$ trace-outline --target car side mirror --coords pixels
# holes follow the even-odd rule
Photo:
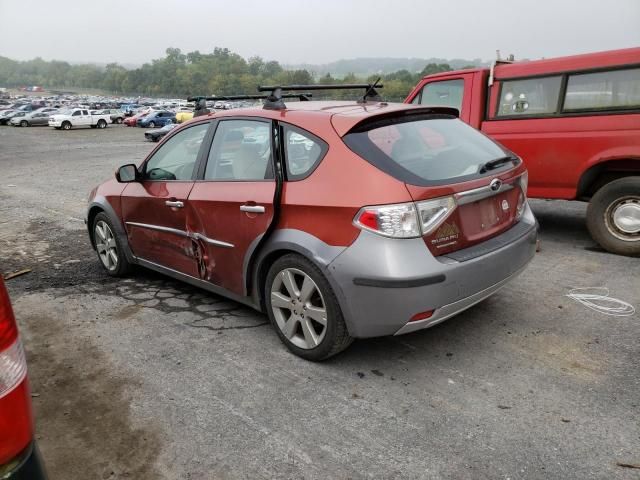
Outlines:
[[[118,182],[121,183],[126,183],[135,182],[139,180],[139,174],[137,168],[135,164],[129,164],[122,166],[117,170],[115,175]]]

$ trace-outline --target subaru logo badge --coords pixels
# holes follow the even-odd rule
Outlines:
[[[492,191],[499,191],[502,185],[502,181],[500,179],[496,178],[490,182],[489,186]]]

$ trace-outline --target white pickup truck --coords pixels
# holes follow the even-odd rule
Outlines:
[[[111,121],[109,114],[99,114],[93,115],[88,109],[78,108],[72,108],[57,113],[49,117],[48,125],[57,129],[69,130],[75,127],[84,127],[89,126],[92,128],[106,128]]]

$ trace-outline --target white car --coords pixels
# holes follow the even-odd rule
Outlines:
[[[60,112],[49,117],[48,125],[57,129],[69,130],[75,127],[84,127],[88,126],[92,128],[106,128],[111,121],[110,115],[106,114],[91,114],[89,109],[75,108]]]

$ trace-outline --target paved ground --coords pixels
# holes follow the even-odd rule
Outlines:
[[[347,352],[323,364],[309,363],[288,354],[263,316],[227,300],[145,271],[119,282],[104,276],[90,247],[81,220],[88,191],[122,164],[142,159],[152,146],[142,140],[142,130],[124,127],[64,132],[48,129],[0,127],[0,273],[30,268],[34,271],[8,282],[28,353],[39,441],[53,480],[116,478],[147,479],[377,478],[514,479],[639,479],[639,471],[617,466],[616,462],[640,464],[640,316],[617,318],[592,312],[564,296],[572,286],[608,286],[613,295],[640,307],[640,261],[602,252],[591,241],[584,226],[584,205],[564,202],[532,202],[541,225],[542,249],[525,274],[487,301],[433,329],[401,337],[356,342]]]

